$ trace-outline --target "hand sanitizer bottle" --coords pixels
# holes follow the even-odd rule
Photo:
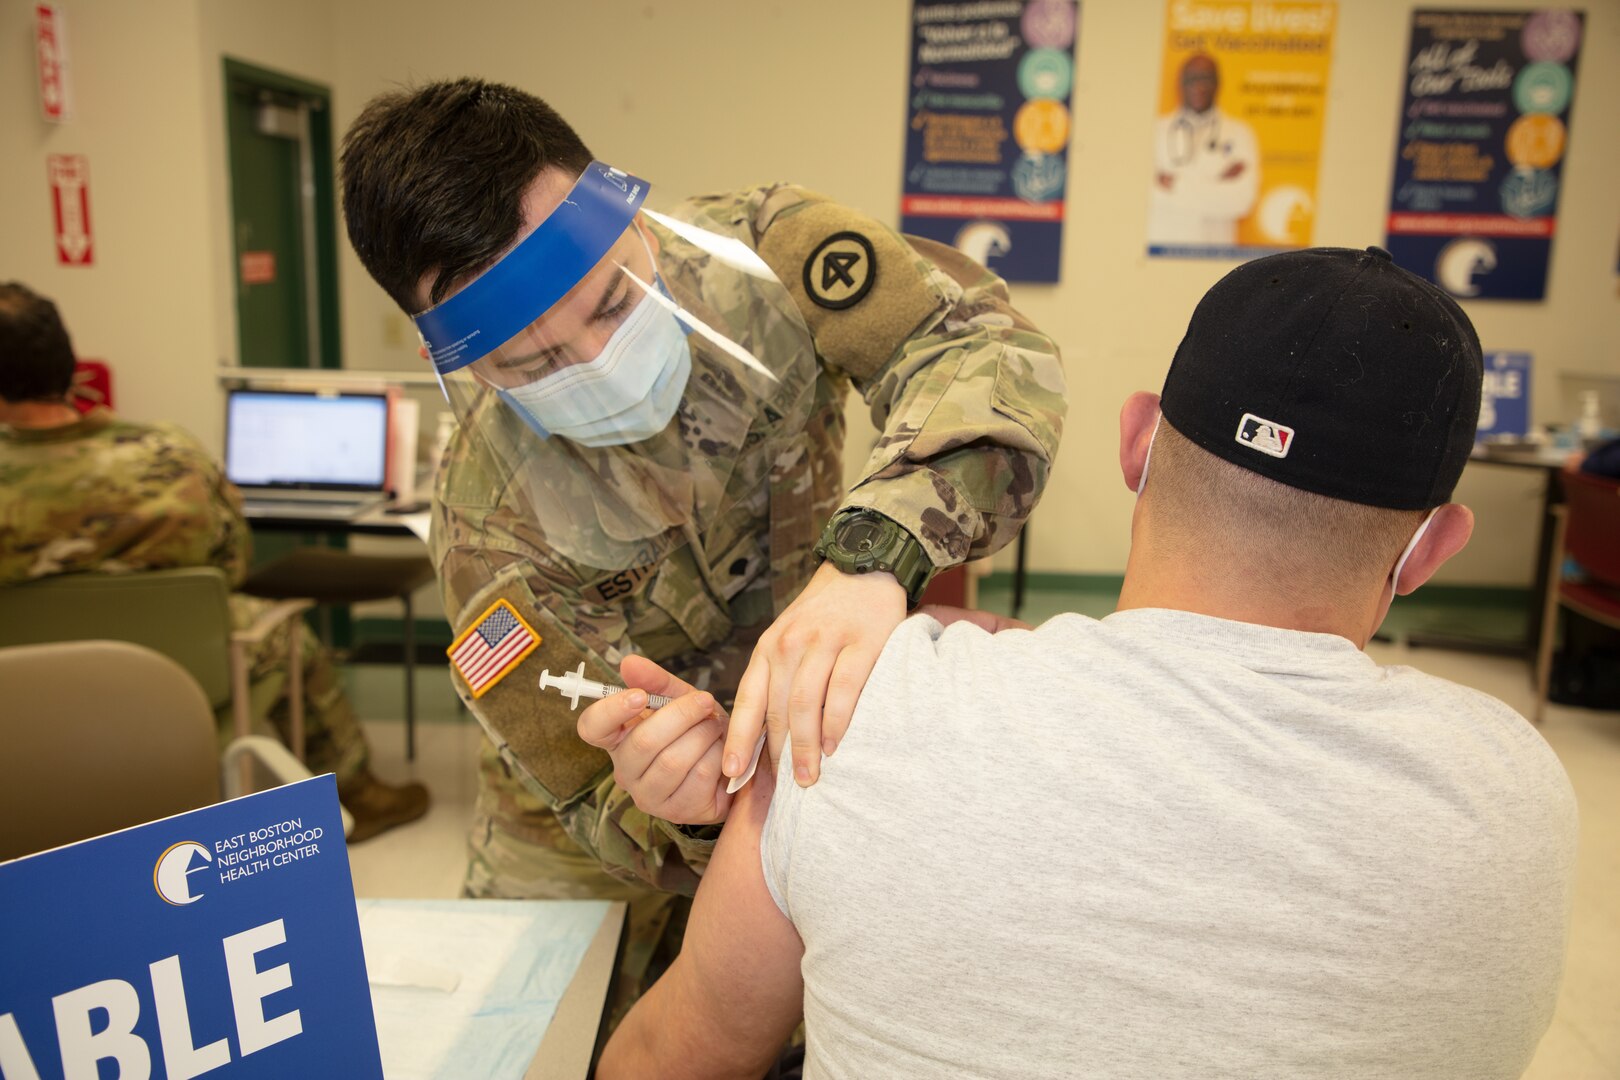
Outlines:
[[[1599,394],[1596,390],[1586,390],[1581,393],[1582,410],[1581,415],[1576,424],[1577,435],[1584,441],[1595,440],[1600,436],[1602,428]]]

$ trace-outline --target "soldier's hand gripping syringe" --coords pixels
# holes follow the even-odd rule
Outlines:
[[[554,689],[569,699],[571,708],[577,709],[581,696],[601,699],[622,691],[627,688],[584,678],[584,661],[577,668],[560,676],[551,676],[548,669],[543,670],[539,679],[539,689]],[[754,774],[766,742],[766,737],[762,733],[752,753],[752,759],[743,774],[729,781],[727,789],[728,793],[735,792]],[[656,710],[669,704],[672,698],[648,693],[647,707]]]

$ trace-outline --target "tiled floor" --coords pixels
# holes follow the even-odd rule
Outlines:
[[[1568,771],[1579,801],[1581,821],[1578,877],[1565,977],[1556,1015],[1527,1076],[1535,1080],[1617,1080],[1620,1076],[1620,713],[1603,713],[1552,706],[1542,730]],[[418,754],[414,766],[405,764],[402,721],[367,721],[376,773],[390,780],[413,776],[426,782],[435,800],[427,818],[355,847],[350,854],[356,890],[361,897],[449,897],[457,894],[464,862],[465,836],[476,790],[476,762],[481,730],[455,707],[443,667],[419,672]],[[1522,661],[1376,644],[1371,651],[1382,664],[1405,663],[1489,692],[1527,714],[1532,700],[1527,671]],[[398,669],[370,667],[350,670],[349,682],[362,715],[400,715]],[[1049,612],[1032,610],[1026,616],[1042,617]]]
[[[418,720],[416,762],[407,765],[404,752],[404,726],[402,721],[364,721],[372,749],[372,771],[392,783],[412,777],[425,783],[433,800],[426,817],[350,848],[351,871],[357,896],[364,898],[452,898],[459,895],[465,861],[465,843],[477,789],[477,763],[482,731],[472,719],[465,715],[437,720]],[[420,679],[445,678],[445,668],[419,674]]]

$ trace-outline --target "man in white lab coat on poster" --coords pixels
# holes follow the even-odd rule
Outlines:
[[[1155,172],[1151,198],[1148,233],[1150,247],[1204,246],[1229,247],[1236,244],[1237,222],[1253,210],[1259,186],[1258,143],[1251,126],[1222,112],[1215,103],[1219,87],[1219,67],[1208,53],[1194,53],[1183,63],[1179,75],[1180,107],[1156,121],[1154,136]]]

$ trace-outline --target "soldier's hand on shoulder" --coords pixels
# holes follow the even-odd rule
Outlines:
[[[846,733],[858,699],[889,636],[906,616],[906,592],[889,573],[846,574],[828,562],[819,567],[805,588],[761,637],[740,682],[725,748],[727,776],[738,776],[745,770],[764,724],[770,763],[778,761],[790,734],[795,780],[804,787],[819,779],[822,755],[831,754]]]
[[[650,660],[633,654],[622,662],[620,672],[628,689],[587,706],[578,719],[578,733],[583,740],[607,751],[614,762],[614,782],[630,794],[639,810],[676,824],[701,825],[724,821],[731,803],[720,767],[727,719],[711,694],[699,691]],[[647,709],[648,693],[672,698],[670,704],[658,710]]]

